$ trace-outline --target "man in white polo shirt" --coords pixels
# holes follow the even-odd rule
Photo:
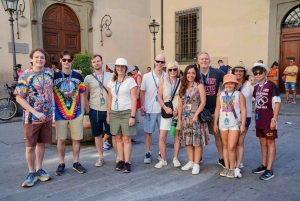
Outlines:
[[[157,95],[159,80],[167,75],[163,70],[165,63],[165,59],[164,55],[160,54],[156,56],[154,63],[155,63],[155,69],[152,71],[144,75],[143,80],[141,86],[141,93],[140,91],[141,99],[141,114],[145,114],[144,119],[145,142],[146,148],[146,154],[144,159],[144,163],[150,164],[152,159],[151,155],[152,133],[154,132],[156,124],[158,129],[160,128],[161,114],[161,108],[158,101]]]

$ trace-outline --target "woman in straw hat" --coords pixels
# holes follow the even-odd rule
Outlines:
[[[237,151],[236,156],[237,154],[236,165],[235,173],[236,177],[237,177],[241,178],[242,176],[240,169],[241,168],[243,168],[243,164],[242,161],[244,154],[244,142],[246,134],[251,122],[252,110],[252,103],[253,91],[254,89],[250,82],[246,80],[247,73],[247,70],[245,66],[242,61],[240,61],[234,65],[232,71],[232,72],[236,77],[238,82],[237,89],[239,91],[244,95],[246,102],[246,108],[247,114],[246,123],[245,128],[246,126],[246,130],[244,133],[240,134],[237,146]]]
[[[134,68],[134,66],[128,65],[126,59],[118,58],[114,64],[107,64],[110,69],[114,72],[113,78],[109,81],[108,85],[109,91],[107,105],[107,123],[110,124],[110,130],[111,134],[116,136],[118,155],[119,161],[116,165],[115,170],[119,171],[123,169],[123,173],[129,173],[131,170],[130,158],[132,149],[131,138],[134,135],[136,135],[136,126],[135,121],[136,113],[137,89],[137,85],[133,78],[127,76],[127,73],[132,71]]]
[[[246,114],[246,108],[245,99],[242,93],[235,89],[239,83],[237,80],[235,75],[231,74],[224,75],[224,80],[223,85],[225,89],[217,98],[217,102],[215,111],[214,116],[214,131],[216,132],[220,130],[223,148],[223,152],[225,164],[225,168],[220,174],[221,176],[229,178],[234,178],[235,174],[234,167],[235,169],[236,152],[236,148],[239,136],[245,132]]]

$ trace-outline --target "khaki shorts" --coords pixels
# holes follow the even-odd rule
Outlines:
[[[110,110],[110,133],[113,135],[118,135],[131,136],[136,135],[136,125],[135,123],[132,127],[128,125],[130,116],[131,116],[131,110],[117,111]]]
[[[69,126],[71,133],[71,138],[75,140],[79,140],[83,139],[83,114],[81,114],[81,115],[74,119],[70,120],[59,120],[55,121],[56,129],[56,139],[58,140],[62,140],[67,139],[68,127]]]
[[[220,132],[219,130],[216,134],[214,131],[214,121],[211,121],[207,123],[209,131],[209,133],[215,136],[215,137],[219,137],[220,136]],[[212,115],[213,117],[215,116],[213,115]]]
[[[52,120],[51,120],[44,123],[36,124],[24,124],[23,126],[25,141],[25,146],[28,147],[34,147],[38,144],[36,143],[51,143],[52,141]]]

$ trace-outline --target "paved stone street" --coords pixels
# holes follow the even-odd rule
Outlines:
[[[153,168],[157,161],[157,130],[154,135],[152,152],[154,159],[150,165],[143,163],[145,150],[143,141],[144,137],[142,129],[143,123],[141,119],[138,128],[138,135],[133,138],[141,143],[133,145],[132,158],[132,172],[128,174],[115,171],[115,155],[113,150],[105,151],[105,166],[96,168],[94,164],[97,158],[97,153],[93,144],[83,144],[80,156],[80,162],[87,170],[87,174],[79,174],[72,169],[72,147],[68,146],[66,152],[66,172],[61,176],[56,176],[54,173],[59,163],[55,145],[47,145],[43,169],[52,175],[52,180],[45,182],[37,181],[34,187],[24,188],[20,186],[28,173],[27,166],[24,155],[24,144],[22,128],[22,122],[17,122],[0,124],[0,200],[115,200],[235,200],[299,200],[300,178],[300,155],[299,151],[300,137],[300,120],[299,111],[300,100],[296,105],[282,103],[281,115],[279,119],[279,137],[277,141],[277,154],[274,166],[275,178],[269,181],[263,181],[259,179],[259,174],[254,174],[250,171],[261,164],[260,146],[254,132],[254,123],[253,119],[245,141],[246,147],[245,156],[243,162],[245,167],[242,169],[243,179],[229,179],[218,176],[222,169],[217,163],[218,159],[217,151],[212,137],[211,144],[205,147],[203,157],[204,161],[201,165],[201,171],[199,175],[192,175],[190,171],[183,171],[178,168],[174,168],[172,163],[173,149],[167,147],[167,156],[168,166],[161,169]],[[187,162],[186,152],[184,148],[180,152],[179,159],[183,165]],[[170,136],[167,143],[173,143]],[[293,124],[285,124],[289,121]]]

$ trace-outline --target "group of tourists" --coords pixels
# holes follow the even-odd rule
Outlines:
[[[50,180],[51,176],[42,169],[42,163],[45,150],[45,143],[52,143],[52,112],[55,107],[55,124],[59,164],[55,173],[58,176],[63,175],[66,166],[65,155],[68,125],[71,133],[73,153],[73,169],[79,173],[85,173],[86,169],[79,163],[80,141],[83,137],[83,113],[89,113],[91,128],[98,154],[95,166],[100,167],[105,163],[103,155],[103,130],[112,138],[112,143],[116,156],[115,171],[131,172],[132,136],[136,135],[137,112],[139,108],[144,120],[145,144],[145,152],[144,163],[151,164],[153,152],[151,148],[152,140],[156,128],[159,129],[159,150],[156,151],[158,158],[155,168],[162,168],[167,165],[166,148],[166,140],[171,127],[175,125],[173,165],[185,171],[192,170],[192,174],[199,174],[203,151],[203,147],[210,143],[210,133],[215,137],[215,142],[219,155],[218,164],[224,168],[219,175],[229,178],[242,177],[241,170],[243,166],[242,160],[245,152],[244,141],[252,118],[252,98],[255,98],[256,137],[259,137],[262,154],[262,164],[251,172],[261,174],[260,179],[267,180],[274,177],[273,166],[276,151],[275,142],[277,135],[277,122],[280,106],[280,99],[277,86],[272,81],[267,81],[268,67],[261,63],[255,63],[250,71],[255,77],[258,83],[255,87],[246,79],[247,69],[242,62],[238,62],[232,69],[232,74],[226,74],[220,70],[210,66],[210,55],[204,51],[198,55],[198,63],[187,66],[184,71],[181,80],[179,76],[180,72],[179,64],[175,61],[170,61],[166,67],[166,73],[163,69],[166,63],[164,55],[160,54],[155,57],[155,68],[142,77],[138,76],[138,68],[128,64],[126,59],[118,58],[115,63],[106,64],[114,73],[105,72],[103,68],[103,59],[101,55],[96,54],[91,57],[91,64],[94,72],[83,79],[82,75],[71,67],[74,58],[73,53],[67,50],[62,52],[60,58],[62,70],[56,72],[44,66],[48,56],[44,49],[36,49],[29,53],[33,68],[19,76],[19,80],[14,93],[17,101],[24,109],[23,120],[26,151],[25,152],[29,173],[22,186],[26,187],[33,186],[38,179],[42,181]],[[178,156],[180,148],[180,143],[186,147],[187,159],[180,159],[188,162],[181,166]],[[198,117],[204,110],[212,115],[214,119],[210,121],[200,121]],[[133,77],[127,76],[128,72],[132,72]],[[176,119],[177,125],[173,124]]]

